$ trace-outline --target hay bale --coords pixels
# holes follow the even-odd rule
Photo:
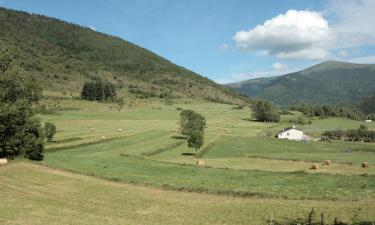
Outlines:
[[[118,132],[122,133],[120,132],[124,131],[122,129],[118,129]]]
[[[0,158],[0,166],[4,166],[8,164],[8,160],[6,158],[2,158],[1,160]]]
[[[323,163],[323,165],[327,165],[328,166],[332,165],[332,164],[331,160],[325,160]]]
[[[362,163],[361,167],[366,168],[367,168],[369,167],[369,163],[366,161]]]
[[[91,128],[92,126],[92,124],[90,124],[87,126]]]
[[[319,168],[319,164],[315,163],[311,166],[311,168],[309,169],[318,170]]]
[[[206,163],[202,160],[197,160],[196,162],[196,166],[204,166],[205,164]]]
[[[102,140],[106,139],[106,136],[102,136],[101,138]]]
[[[90,131],[93,132],[96,130],[93,128],[91,128]]]

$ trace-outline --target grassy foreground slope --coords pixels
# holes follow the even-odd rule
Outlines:
[[[292,73],[277,77],[256,79],[225,85],[235,90],[249,96],[266,99],[282,105],[286,105],[298,102],[308,102],[318,104],[334,104],[358,101],[362,97],[374,94],[375,72],[375,65],[371,64],[357,64],[338,62],[325,62],[306,69],[299,72]]]
[[[325,213],[327,221],[333,221],[335,215],[341,214],[340,218],[345,221],[349,221],[355,207],[363,207],[360,218],[365,221],[370,221],[374,219],[372,212],[375,210],[373,202],[342,202],[299,200],[287,200],[250,198],[246,199],[212,195],[179,192],[143,187],[108,181],[39,166],[28,163],[19,162],[0,168],[0,194],[1,198],[0,207],[0,223],[6,225],[25,224],[156,224],[263,224],[273,214],[276,221],[285,222],[290,218],[305,218],[309,210],[313,207]]]
[[[141,47],[135,45],[120,38],[97,32],[88,28],[40,15],[31,14],[23,12],[0,8],[0,47],[9,50],[15,59],[15,67],[42,84],[45,90],[51,90],[63,92],[79,92],[84,81],[94,75],[105,78],[113,82],[119,87],[125,87],[120,91],[121,95],[131,93],[144,96],[183,97],[202,98],[220,101],[239,101],[238,95],[206,78],[186,69],[176,65],[165,59]]]

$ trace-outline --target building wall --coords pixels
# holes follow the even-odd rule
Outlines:
[[[289,131],[282,132],[278,134],[278,139],[282,139],[297,140],[302,140],[303,138],[303,132],[295,129],[291,129],[293,130],[287,130]]]

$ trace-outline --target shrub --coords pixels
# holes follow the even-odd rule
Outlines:
[[[44,127],[45,131],[45,135],[47,139],[48,142],[51,142],[52,141],[54,136],[56,132],[56,127],[53,123],[47,122],[46,122]]]

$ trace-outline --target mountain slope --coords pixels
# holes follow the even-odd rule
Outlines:
[[[93,76],[100,76],[129,88],[122,91],[126,93],[134,93],[138,95],[156,97],[184,97],[201,98],[222,101],[239,101],[239,96],[231,91],[199,75],[184,68],[177,66],[169,61],[149,51],[119,38],[94,31],[90,29],[48,17],[0,8],[0,48],[6,48],[14,55],[15,61],[14,66],[18,69],[38,80],[43,85],[45,89],[57,91],[79,91],[84,81]]]
[[[356,64],[330,61],[316,65],[302,71],[289,74],[277,77],[254,79],[237,83],[227,84],[226,86],[243,94],[254,97],[270,100],[277,104],[285,105],[300,102],[307,102],[319,104],[333,104],[358,101],[361,97],[370,95],[375,93],[375,65],[365,64]]]

